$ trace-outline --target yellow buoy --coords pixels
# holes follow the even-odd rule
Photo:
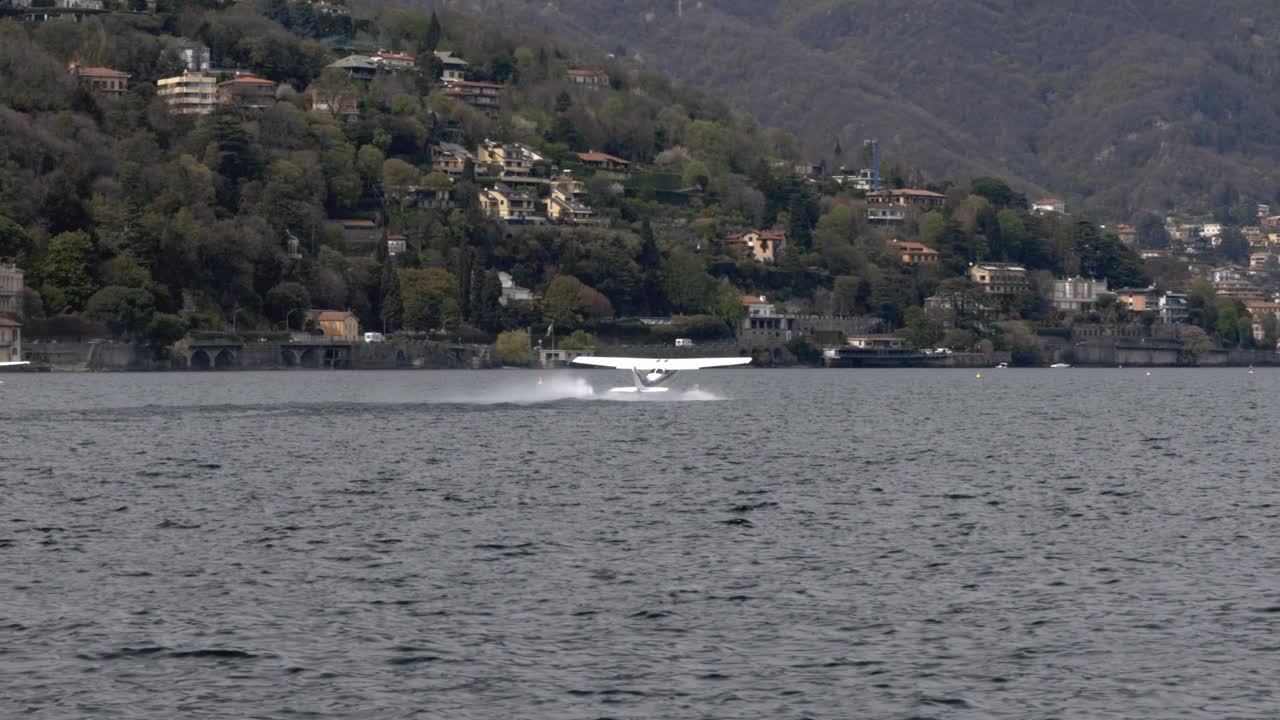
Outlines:
[[[976,373],[975,377],[979,379],[982,378],[982,374],[979,372],[980,373]]]

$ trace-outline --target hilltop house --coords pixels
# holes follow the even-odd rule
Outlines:
[[[526,176],[530,174],[534,163],[545,160],[544,156],[525,145],[517,143],[503,144],[486,139],[478,148],[476,158],[478,164],[486,168],[487,172],[503,176]]]
[[[499,278],[502,290],[499,302],[503,307],[507,306],[509,302],[516,301],[529,301],[533,299],[533,294],[530,289],[517,285],[511,275],[503,271],[498,271]]]
[[[1051,213],[1066,214],[1066,204],[1064,200],[1056,198],[1044,198],[1033,202],[1031,209],[1034,214],[1041,215]]]
[[[441,66],[441,70],[439,79],[445,83],[453,83],[465,80],[465,75],[468,63],[459,57],[453,55],[451,51],[435,51],[435,57]]]
[[[409,71],[416,70],[416,58],[413,54],[391,52],[386,50],[382,50],[370,57],[384,69],[391,72]]]
[[[432,170],[450,175],[459,176],[464,175],[468,160],[474,166],[476,162],[475,156],[463,146],[452,143],[441,143],[432,147]]]
[[[276,83],[256,76],[249,73],[243,73],[230,80],[217,84],[217,100],[219,104],[232,105],[242,109],[251,110],[263,110],[273,105],[276,101]]]
[[[408,236],[400,234],[394,234],[387,237],[387,247],[388,255],[393,257],[407,251]]]
[[[208,46],[199,41],[185,38],[178,38],[176,42],[177,53],[186,70],[190,72],[206,72],[212,69],[211,53]]]
[[[68,68],[71,75],[95,94],[100,96],[114,98],[123,96],[127,90],[130,74],[107,68],[83,66],[76,62],[72,62]]]
[[[631,162],[602,152],[591,151],[575,153],[579,160],[587,167],[602,170],[625,173],[630,171]]]
[[[595,89],[601,87],[607,87],[610,83],[610,78],[605,72],[586,69],[568,69],[566,75],[566,79],[571,83],[578,86],[582,86],[591,89]]]
[[[505,85],[487,82],[465,81],[454,81],[446,84],[445,95],[468,105],[492,119],[496,119],[500,112],[500,93],[505,89]]]
[[[357,120],[359,115],[358,96],[352,91],[343,89],[329,90],[324,90],[317,88],[313,85],[308,91],[310,102],[310,109],[313,111],[326,113],[336,118],[349,122]]]
[[[776,261],[778,251],[785,245],[786,239],[785,231],[780,229],[770,230],[759,230],[753,229],[748,231],[729,235],[723,241],[726,247],[737,251],[756,262],[763,263],[772,263]]]
[[[594,211],[580,200],[585,194],[585,188],[582,182],[566,175],[555,178],[552,182],[550,196],[547,200],[547,216],[550,221],[581,225],[595,223]]]
[[[893,205],[920,208],[925,210],[932,209],[942,206],[945,202],[946,196],[942,194],[926,190],[916,189],[885,189],[869,191],[866,195],[869,204],[878,205]]]
[[[344,239],[347,243],[356,244],[362,244],[375,242],[379,239],[381,231],[373,220],[348,218],[349,219],[339,219],[332,221],[342,228]]]
[[[371,57],[353,54],[328,64],[325,68],[345,72],[350,78],[365,81],[372,81],[377,75],[381,67],[379,63]]]
[[[188,71],[179,76],[157,80],[157,93],[168,105],[171,113],[180,115],[199,114],[210,114],[217,103],[217,82],[214,76],[206,73]]]
[[[999,297],[1010,298],[1025,290],[1029,289],[1030,285],[1025,268],[1017,265],[1004,263],[986,263],[973,265],[969,269],[969,276],[972,281],[982,287],[988,294]]]
[[[891,248],[903,264],[913,265],[936,264],[939,260],[940,254],[935,250],[922,243],[904,241],[897,239],[892,241]]]
[[[1260,342],[1265,340],[1264,318],[1269,316],[1280,322],[1280,303],[1258,300],[1245,303],[1252,319],[1252,333],[1255,340]]]
[[[507,222],[527,222],[536,219],[534,201],[533,197],[522,191],[517,191],[503,183],[499,183],[493,188],[487,188],[483,190],[480,197],[481,207],[484,212],[491,217]]]
[[[1107,279],[1090,279],[1079,277],[1054,280],[1051,299],[1054,308],[1061,312],[1071,314],[1088,312],[1092,310],[1101,296],[1108,293]]]

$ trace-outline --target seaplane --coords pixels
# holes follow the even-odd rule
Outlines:
[[[643,393],[666,392],[669,388],[660,386],[668,382],[680,371],[747,365],[751,362],[751,357],[691,358],[660,359],[593,356],[583,356],[574,359],[571,364],[625,370],[631,371],[634,387],[613,387],[610,392],[622,392]]]

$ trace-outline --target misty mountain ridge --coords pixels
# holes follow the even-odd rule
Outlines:
[[[1038,0],[905,0],[889,3],[854,0],[552,0],[544,3],[503,0],[439,0],[408,3],[477,13],[552,34],[650,66],[718,96],[766,123],[792,129],[814,151],[828,156],[837,139],[848,155],[864,138],[879,138],[887,159],[920,169],[927,180],[964,182],[979,175],[1000,175],[1031,196],[1054,194],[1095,214],[1125,218],[1140,212],[1209,212],[1250,202],[1280,202],[1280,177],[1270,170],[1280,159],[1280,105],[1271,91],[1280,69],[1280,4],[1253,0],[1214,3],[1146,0],[1119,3],[1091,0],[1067,4]]]

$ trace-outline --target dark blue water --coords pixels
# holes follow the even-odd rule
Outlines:
[[[618,400],[596,391],[628,380],[623,373],[538,373],[476,372],[3,375],[0,387],[0,716],[44,718],[1280,718],[1280,481],[1277,477],[1280,371],[1127,369],[942,371],[727,371],[682,375],[661,400]]]

